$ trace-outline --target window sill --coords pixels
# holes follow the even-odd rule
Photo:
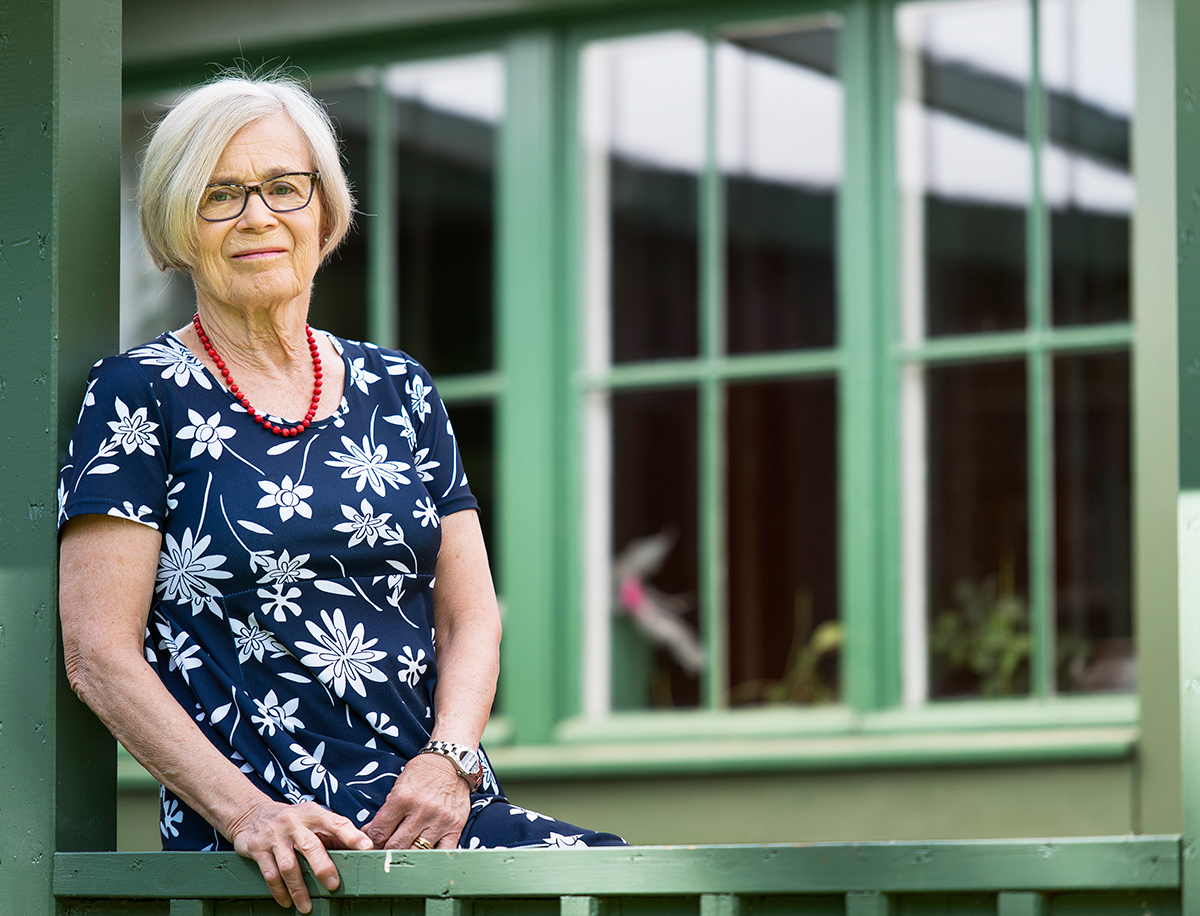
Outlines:
[[[1134,754],[1139,736],[1137,699],[1134,694],[1055,698],[1047,701],[1012,700],[944,702],[917,708],[858,713],[841,706],[752,710],[618,713],[603,720],[571,719],[560,724],[553,745],[510,746],[512,727],[503,716],[492,719],[483,739],[498,773],[506,780],[609,778],[913,767],[1015,764],[1126,760]],[[117,780],[121,791],[156,790],[157,784],[123,748],[119,748]]]
[[[599,721],[573,719],[560,724],[555,745],[490,747],[488,752],[499,773],[506,779],[561,779],[879,768],[1124,760],[1133,755],[1139,737],[1137,699],[1133,694],[1061,698],[1048,701],[966,701],[861,714],[843,707],[747,710],[736,712],[624,713]]]

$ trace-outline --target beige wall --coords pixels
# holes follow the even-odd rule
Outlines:
[[[504,782],[511,801],[590,828],[613,831],[638,845],[997,838],[1127,834],[1135,831],[1135,769],[1130,762],[1113,763],[980,767],[678,778],[648,778],[575,782]],[[158,849],[157,793],[141,792],[121,795],[118,814],[120,850]]]

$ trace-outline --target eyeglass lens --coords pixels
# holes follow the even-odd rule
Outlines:
[[[256,186],[245,186],[233,184],[215,184],[205,188],[198,207],[199,216],[210,221],[219,221],[238,217],[244,211],[249,193],[259,193],[267,207],[275,212],[287,212],[302,209],[310,203],[314,188],[313,176],[304,172],[277,176]]]

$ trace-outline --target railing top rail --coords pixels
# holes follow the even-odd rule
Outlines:
[[[1040,890],[1178,889],[1180,885],[1180,838],[1174,835],[1109,838],[731,846],[604,848],[585,850],[512,850],[333,852],[343,886],[330,897],[520,897],[736,894],[810,894],[860,891],[917,892]],[[53,890],[58,897],[185,898],[245,898],[269,896],[254,864],[231,853],[159,853],[59,853],[55,855]],[[326,895],[309,877],[315,895]]]

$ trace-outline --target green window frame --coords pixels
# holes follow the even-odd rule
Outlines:
[[[517,24],[499,36],[476,25],[456,39],[447,31],[392,49],[314,48],[292,60],[317,80],[363,66],[376,68],[370,151],[371,194],[363,209],[382,216],[368,225],[368,335],[385,345],[404,342],[393,321],[399,278],[390,254],[395,248],[394,189],[385,95],[376,76],[387,64],[482,51],[500,51],[506,64],[505,114],[498,141],[494,371],[436,379],[447,405],[489,402],[495,407],[496,519],[493,568],[506,610],[499,707],[484,737],[499,765],[519,777],[569,772],[605,774],[677,768],[686,756],[694,769],[829,765],[834,762],[1087,757],[1117,759],[1127,755],[1136,737],[1137,705],[1133,695],[1056,697],[1049,688],[1050,486],[1048,461],[1049,361],[1054,354],[1133,348],[1133,324],[1062,329],[1047,323],[1045,213],[1040,198],[1029,214],[1029,327],[1019,332],[936,339],[908,349],[898,344],[894,0],[795,1],[712,6],[686,11],[665,5],[640,13],[578,13],[576,19]],[[595,39],[682,27],[712,37],[724,23],[832,15],[840,21],[839,74],[844,100],[844,170],[837,203],[837,345],[825,350],[731,357],[722,354],[720,324],[722,283],[721,188],[710,150],[701,186],[701,354],[687,363],[615,366],[604,375],[587,375],[578,368],[582,205],[579,193],[579,55]],[[704,682],[702,710],[614,714],[590,720],[582,714],[582,395],[596,389],[693,382],[701,392],[702,607],[705,627],[720,632],[723,548],[720,393],[728,381],[835,376],[838,381],[839,584],[844,631],[841,702],[836,706],[727,710],[720,677]],[[908,362],[938,363],[1000,356],[1023,357],[1029,368],[1032,607],[1038,645],[1030,699],[902,707],[898,375]],[[793,743],[778,747],[767,764],[741,747],[713,750],[712,739],[773,736]],[[1040,730],[1043,737],[1023,747],[973,744],[969,734],[988,729]],[[932,731],[959,733],[963,740],[918,747],[905,737]],[[162,74],[126,85],[126,98],[164,85]],[[1036,92],[1026,115],[1036,149],[1042,116]],[[640,742],[645,752],[613,755],[602,751],[613,742]],[[716,639],[708,645],[710,671],[721,671],[724,648]],[[854,747],[811,744],[854,736]],[[1070,737],[1054,729],[1066,724],[1090,730]],[[690,739],[710,741],[703,754]]]

